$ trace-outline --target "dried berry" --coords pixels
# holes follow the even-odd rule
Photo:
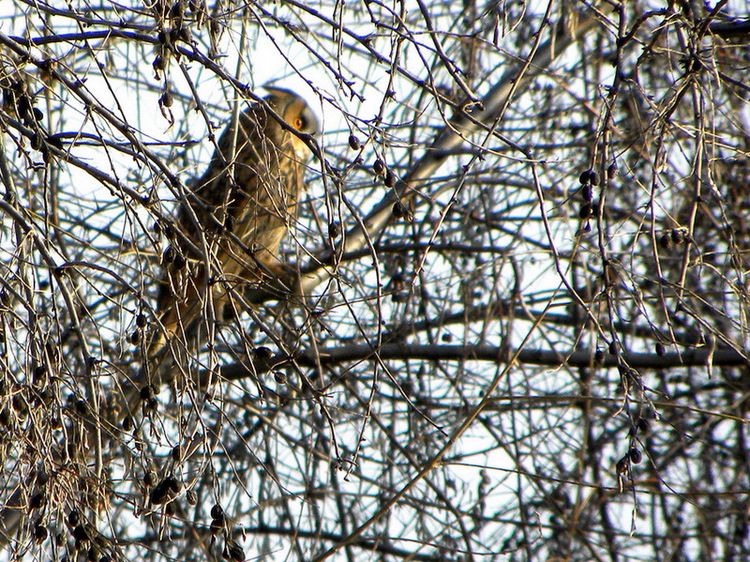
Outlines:
[[[164,264],[169,264],[174,262],[177,253],[172,245],[169,245],[163,253],[162,260]]]
[[[403,218],[407,216],[408,212],[405,206],[398,200],[393,206],[392,213],[395,218]]]
[[[385,173],[385,165],[380,158],[376,159],[373,165],[373,170],[377,175],[381,175]]]
[[[361,148],[361,144],[359,140],[354,134],[350,134],[348,140],[349,145],[352,150],[358,150]]]
[[[272,351],[267,347],[263,346],[258,346],[254,350],[255,355],[260,359],[270,359],[273,355]]]
[[[164,503],[174,495],[174,485],[172,482],[175,478],[168,477],[160,482],[159,484],[152,489],[149,495],[150,502],[155,505],[159,505]]]
[[[579,215],[578,213],[579,218],[583,220],[588,219],[593,216],[594,212],[593,209],[593,205],[589,202],[582,204],[579,210]]]
[[[227,557],[231,560],[235,562],[244,562],[245,558],[245,554],[243,549],[236,543],[232,542],[233,543],[228,544],[226,549],[227,553]]]
[[[155,394],[153,385],[145,385],[140,389],[139,393],[141,400],[148,400],[154,398]]]
[[[42,542],[46,539],[48,535],[48,531],[46,527],[40,523],[37,523],[34,527],[34,537],[37,542]]]
[[[394,187],[394,186],[396,182],[396,177],[392,170],[388,169],[385,176],[384,183],[387,187]]]
[[[639,464],[642,460],[642,455],[641,451],[637,448],[634,447],[630,449],[628,454],[630,459],[633,464]]]
[[[87,530],[83,525],[79,524],[74,528],[72,533],[75,540],[77,544],[85,541],[89,540],[89,536]]]
[[[40,508],[45,506],[47,502],[47,497],[45,491],[41,491],[30,498],[29,505],[30,509],[35,509]]]
[[[224,527],[225,521],[223,514],[221,518],[214,518],[211,522],[210,529],[211,535],[215,535],[221,531]]]
[[[172,93],[168,90],[161,95],[159,100],[159,104],[163,106],[169,108],[173,106],[174,100]]]
[[[166,68],[166,58],[161,55],[157,55],[154,60],[153,63],[153,67],[156,71],[163,70]]]

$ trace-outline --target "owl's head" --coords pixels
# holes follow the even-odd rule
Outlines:
[[[264,98],[278,115],[282,117],[286,123],[299,132],[304,134],[317,135],[320,131],[319,123],[315,114],[304,99],[297,94],[287,89],[267,86],[265,88],[270,94]],[[301,160],[306,161],[311,155],[309,148],[301,139],[294,136],[291,140],[295,152]]]

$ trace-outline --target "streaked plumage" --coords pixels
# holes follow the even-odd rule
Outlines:
[[[206,172],[194,185],[190,197],[180,205],[176,226],[184,235],[184,240],[177,234],[158,298],[158,313],[165,332],[156,335],[149,348],[149,357],[156,355],[172,337],[188,333],[193,323],[204,315],[210,285],[214,312],[218,315],[238,288],[248,284],[258,284],[279,269],[278,250],[280,243],[295,219],[297,205],[305,189],[303,175],[311,153],[304,141],[283,127],[261,104],[255,104],[239,115],[239,128],[228,126],[219,139],[218,147]],[[289,90],[269,88],[270,94],[264,99],[291,128],[310,135],[318,132],[318,122],[313,112],[302,98]]]

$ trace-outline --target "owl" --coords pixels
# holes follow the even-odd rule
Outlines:
[[[260,285],[283,270],[277,255],[280,243],[295,220],[298,203],[305,189],[304,171],[312,155],[308,145],[290,130],[312,135],[319,132],[318,120],[312,110],[300,96],[286,89],[267,88],[270,93],[264,100],[285,123],[286,128],[261,104],[255,104],[240,114],[236,126],[229,125],[221,135],[217,148],[205,173],[192,187],[178,207],[174,241],[164,254],[164,272],[157,303],[157,313],[161,325],[149,346],[148,357],[153,358],[174,337],[189,339],[191,331],[211,306],[218,317],[227,305],[237,308],[233,296],[249,285]]]

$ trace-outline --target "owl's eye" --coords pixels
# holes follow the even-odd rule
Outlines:
[[[298,117],[294,119],[293,125],[297,130],[302,131],[306,123],[304,118],[302,116],[298,116]]]

